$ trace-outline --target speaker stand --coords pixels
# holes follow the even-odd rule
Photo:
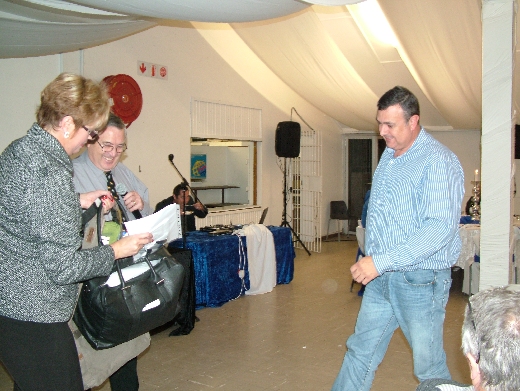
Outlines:
[[[286,162],[287,158],[284,158],[284,165],[283,198],[283,211],[282,218],[281,227],[289,227],[293,235],[303,248],[308,254],[310,256],[311,254],[298,235],[287,220],[287,164]]]

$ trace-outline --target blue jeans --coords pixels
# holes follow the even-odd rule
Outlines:
[[[443,345],[443,326],[447,301],[451,284],[451,269],[441,270],[421,270],[409,272],[388,272],[370,282],[366,287],[354,332],[347,340],[347,349],[342,366],[333,386],[332,391],[366,391],[370,390],[375,373],[385,354],[394,331],[400,327],[413,352],[414,374],[421,381],[431,378],[452,379],[446,364],[446,357]]]

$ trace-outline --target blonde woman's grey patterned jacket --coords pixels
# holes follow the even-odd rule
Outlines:
[[[72,178],[72,162],[56,138],[34,124],[25,136],[12,142],[0,156],[0,315],[20,320],[47,323],[68,321],[73,312],[78,291],[77,282],[97,276],[110,274],[115,254],[109,245],[80,251],[82,240],[80,236],[81,224],[81,211],[78,194],[74,190]]]

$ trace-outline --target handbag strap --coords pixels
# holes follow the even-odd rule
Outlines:
[[[103,220],[100,219],[103,210],[102,205],[102,201],[98,198],[93,202],[91,206],[84,211],[81,216],[81,229],[79,233],[81,238],[83,239],[82,246],[83,249],[95,247],[101,245],[99,233],[101,231],[102,227]]]
[[[127,285],[125,281],[123,276],[121,267],[117,259],[115,263],[118,275],[121,283],[120,288],[123,294],[123,297],[130,313],[135,320],[139,320],[141,313],[141,309],[136,307],[133,298],[131,290],[131,285]],[[145,256],[144,255],[144,260],[148,266],[150,270],[150,278],[152,278],[155,283],[158,293],[162,296],[159,302],[163,303],[167,301],[168,293],[167,289],[164,285],[164,278],[162,278],[158,275],[149,258],[153,250],[148,249]]]
[[[82,213],[82,224],[83,228],[94,216],[96,216],[102,208],[101,207],[102,203],[100,199],[98,197],[91,206]]]
[[[149,259],[150,254],[152,253],[152,249],[147,249],[145,257],[144,255],[144,260],[149,268],[150,269],[151,277],[157,286],[164,284],[164,278],[161,278],[157,273],[155,269],[151,263]],[[120,286],[123,291],[127,288],[126,283],[124,279],[121,267],[117,259],[115,262],[116,268],[120,281]]]

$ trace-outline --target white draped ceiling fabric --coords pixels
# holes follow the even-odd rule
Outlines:
[[[73,4],[62,0],[0,0],[0,58],[34,57],[84,49],[122,38],[157,25],[186,27],[188,21],[241,76],[247,74],[239,54],[247,49],[249,58],[255,57],[256,68],[265,70],[253,76],[250,85],[275,78],[284,82],[290,90],[332,118],[344,132],[376,130],[375,107],[378,97],[395,85],[405,85],[417,95],[421,104],[421,124],[431,130],[447,130],[482,129],[482,3],[491,0],[438,0],[432,1],[398,0],[377,0],[377,4],[395,37],[396,44],[384,43],[370,27],[370,23],[363,18],[363,6],[376,0],[322,0],[314,1],[284,0],[110,0],[75,0]],[[520,88],[513,84],[513,110],[517,112],[520,100]],[[225,48],[225,40],[239,43],[240,49],[235,53]],[[483,167],[483,174],[493,175],[491,167]],[[269,87],[261,86],[268,100]],[[492,253],[494,248],[491,242],[485,253]],[[513,71],[513,81],[520,70],[517,66]],[[520,59],[516,50],[512,55],[515,62]],[[271,102],[281,99],[272,95]]]
[[[399,44],[396,48],[380,42],[365,25],[361,16],[359,0],[330,0],[312,1],[284,0],[157,0],[153,1],[131,0],[78,0],[73,3],[56,0],[0,0],[0,58],[40,56],[84,49],[115,40],[157,25],[174,26],[177,21],[184,21],[229,24],[248,47],[273,72],[299,95],[331,117],[345,130],[375,130],[374,109],[378,97],[396,84],[405,85],[417,94],[422,106],[421,123],[429,129],[481,129],[482,34],[481,0],[454,1],[450,0],[424,1],[400,0],[397,7],[394,0],[379,0],[378,3],[394,33]],[[520,97],[516,88],[514,98]]]

